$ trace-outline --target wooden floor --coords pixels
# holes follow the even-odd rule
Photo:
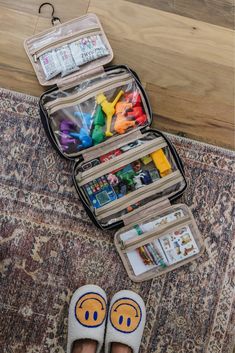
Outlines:
[[[56,9],[55,15],[60,17],[62,22],[89,12],[95,12],[100,18],[115,54],[114,63],[125,63],[137,71],[145,86],[150,99],[155,116],[153,124],[160,129],[229,148],[234,148],[234,78],[233,74],[234,62],[233,1],[229,0],[134,0],[127,1],[120,0],[55,0],[54,2]],[[33,70],[25,54],[23,47],[23,39],[51,26],[49,7],[43,8],[41,16],[37,14],[41,0],[0,0],[0,86],[38,96],[43,92],[35,77]]]

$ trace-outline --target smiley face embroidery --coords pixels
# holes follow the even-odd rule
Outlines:
[[[140,323],[142,316],[141,308],[140,308],[139,304],[134,301],[133,299],[127,298],[121,298],[116,301],[112,306],[110,313],[110,320],[113,327],[117,330],[124,333],[130,333],[136,330],[138,327]]]
[[[87,293],[83,295],[82,295],[77,302],[75,308],[75,314],[76,318],[81,325],[91,328],[100,326],[104,322],[106,315],[106,309],[107,311],[106,303],[104,299],[100,294],[96,293]]]

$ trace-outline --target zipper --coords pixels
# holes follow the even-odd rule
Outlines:
[[[130,74],[125,74],[120,77],[113,79],[115,78],[113,78],[109,80],[104,83],[102,82],[93,86],[92,89],[90,87],[85,90],[82,92],[78,92],[78,93],[71,96],[60,98],[46,104],[45,105],[46,111],[47,109],[48,114],[52,114],[61,109],[68,107],[75,104],[82,103],[82,102],[91,98],[100,93],[104,90],[116,88],[125,84],[129,84],[129,83],[133,82],[133,78],[131,78]]]
[[[50,49],[50,50],[58,48],[62,43],[68,44],[72,42],[76,39],[77,40],[83,37],[88,34],[92,33],[97,34],[101,34],[102,32],[99,27],[95,27],[84,31],[78,31],[72,34],[67,35],[62,38],[58,38],[57,40],[53,41],[53,45],[51,45],[51,43],[46,44],[32,51],[31,54],[33,56],[35,64],[37,61],[38,57],[45,53]]]
[[[85,163],[90,160],[98,158],[101,155],[107,154],[107,153],[123,146],[136,140],[136,139],[140,139],[143,137],[140,131],[141,130],[132,130],[122,135],[113,135],[112,140],[108,139],[98,145],[96,145],[92,146],[87,149],[81,150],[82,155],[83,159],[82,163],[78,166],[80,167]],[[74,153],[69,155],[71,157],[75,157],[79,154],[78,153]],[[76,170],[78,169],[77,163],[75,166],[75,174],[77,174]],[[121,143],[122,139],[125,138],[125,144]],[[135,137],[133,140],[133,138],[132,134],[135,133]]]
[[[98,158],[100,157],[98,156],[104,155],[116,149],[118,149],[137,140],[138,139],[142,139],[143,137],[142,132],[141,134],[140,130],[136,129],[137,130],[131,130],[126,133],[122,135],[118,135],[118,134],[112,137],[112,140],[108,139],[101,144],[90,147],[88,151],[85,150],[83,153],[84,163],[93,159]],[[143,142],[142,146],[145,144]]]
[[[128,164],[133,162],[137,159],[139,159],[159,149],[168,146],[162,137],[161,137],[156,140],[155,139],[145,144],[144,149],[142,144],[138,147],[137,147],[130,151],[130,153],[126,152],[117,157],[100,164],[96,166],[91,169],[78,174],[78,183],[80,187],[86,184],[94,179],[109,173],[113,171],[113,169],[117,169],[123,167],[128,163]]]
[[[187,225],[191,222],[191,218],[188,216],[186,216],[174,221],[170,223],[166,226],[163,225],[156,229],[150,231],[138,236],[136,236],[124,242],[122,240],[118,240],[121,245],[121,250],[126,253],[128,251],[134,250],[135,249],[141,246],[145,245],[155,239],[161,237],[159,236],[163,236],[170,231],[183,226]]]
[[[148,208],[144,210],[143,209],[144,213],[141,212],[141,206],[137,209],[132,211],[130,215],[130,213],[123,216],[121,217],[124,221],[125,225],[124,230],[129,230],[132,226],[136,224],[137,220],[141,217],[141,221],[143,224],[145,220],[148,221],[155,217],[161,216],[163,211],[166,212],[169,210],[171,213],[175,210],[179,210],[180,209],[184,211],[185,212],[185,206],[187,205],[183,204],[171,205],[169,199],[169,194],[168,197],[162,197],[149,202],[148,204]],[[134,222],[132,219],[131,223],[128,223],[124,220],[128,218],[132,218],[135,217],[135,218]],[[149,213],[149,211],[151,215],[151,219],[150,218]],[[148,214],[146,217],[146,212],[148,212]],[[155,207],[156,211],[152,208]]]
[[[126,224],[125,222],[131,215],[135,216],[138,211],[141,215],[141,210],[147,205],[143,205],[134,210],[130,213],[129,212],[125,214],[115,218],[115,221],[120,221],[121,219],[124,223],[124,225]],[[152,201],[150,201],[150,203],[153,202],[154,201],[158,203],[161,203],[161,201],[166,200],[166,196],[163,196],[159,198],[156,198]],[[176,183],[171,181],[167,186],[168,188],[175,185],[175,184]],[[175,191],[167,195],[167,198],[170,199],[173,194],[174,196]],[[158,192],[164,191],[164,187],[159,187],[158,190]],[[150,192],[147,194],[147,198],[152,195]],[[148,216],[149,217],[144,217],[143,219],[147,219],[150,217]],[[182,179],[177,182],[183,181],[183,179]],[[134,204],[136,201],[137,200],[134,200]],[[149,203],[148,201],[148,205],[149,207]],[[127,204],[126,208],[128,206]],[[134,225],[136,223],[135,221]],[[142,220],[142,216],[141,219]]]
[[[178,170],[148,185],[134,191],[125,196],[115,200],[112,202],[100,208],[95,209],[95,213],[98,219],[103,219],[108,217],[127,208],[129,206],[133,204],[151,196],[153,190],[157,189],[158,192],[164,191],[165,187],[170,187],[178,183],[183,180],[183,178]]]
[[[109,78],[111,75],[111,79],[114,76],[113,71],[110,75],[105,72],[103,65],[102,67],[102,72],[97,74],[95,74],[91,76],[89,71],[89,75],[87,75],[88,79],[89,77],[93,80],[99,78],[103,78],[103,74],[105,78]],[[59,90],[65,91],[67,90],[75,87],[74,81],[71,82],[66,84],[63,84],[63,86],[58,86]],[[114,73],[119,75],[125,72],[127,72],[126,71],[119,69],[119,70],[117,69]]]

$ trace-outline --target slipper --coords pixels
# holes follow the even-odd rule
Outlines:
[[[103,344],[104,338],[105,329],[107,313],[107,298],[105,292],[99,287],[95,285],[85,285],[76,290],[72,296],[69,309],[68,328],[67,353],[71,353],[72,351],[73,344],[76,340],[87,339],[91,339],[97,341],[97,349],[96,353],[99,353]]]
[[[110,353],[112,343],[120,343],[129,346],[132,350],[133,353],[138,353],[142,337],[146,319],[146,312],[145,305],[141,297],[137,294],[131,291],[127,290],[123,290],[115,294],[111,301],[110,306],[108,317],[107,326],[106,336],[105,341],[105,353]]]

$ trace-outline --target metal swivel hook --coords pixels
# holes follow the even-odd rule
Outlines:
[[[51,21],[52,25],[54,26],[56,21],[59,21],[61,24],[60,18],[55,16],[54,15],[55,10],[53,5],[52,4],[48,2],[45,2],[41,4],[39,8],[38,13],[41,13],[41,10],[43,6],[47,5],[51,6],[52,9],[51,18],[52,16]]]

